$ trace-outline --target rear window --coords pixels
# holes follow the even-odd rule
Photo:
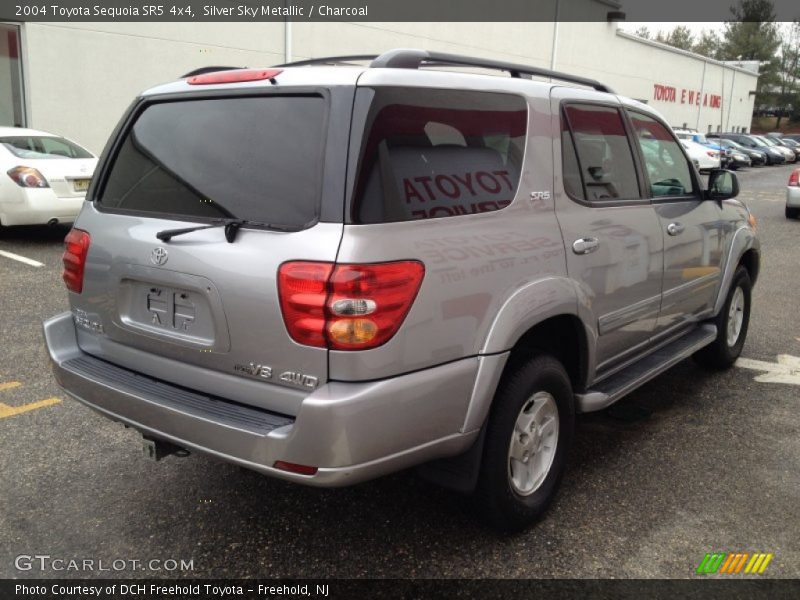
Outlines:
[[[512,202],[518,187],[527,127],[527,105],[521,97],[499,93],[386,87],[358,92],[373,95],[362,140],[350,218],[353,223],[382,223],[457,216],[500,210]]]
[[[276,96],[208,99],[152,104],[143,111],[129,130],[108,174],[99,202],[105,207],[187,219],[236,218],[257,222],[296,227],[310,226],[319,217],[319,199],[326,126],[326,101],[320,96]]]
[[[80,159],[93,158],[93,155],[83,148],[72,142],[61,137],[29,136],[7,136],[0,138],[0,144],[17,157],[27,159],[61,159],[65,158]]]

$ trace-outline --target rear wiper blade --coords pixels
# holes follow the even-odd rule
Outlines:
[[[249,225],[266,228],[273,230],[290,232],[299,230],[298,228],[241,219],[220,219],[211,224],[185,228],[172,229],[160,231],[156,235],[157,239],[167,242],[173,237],[201,230],[220,227],[224,227],[225,237],[229,244],[234,242],[238,231],[242,226]]]

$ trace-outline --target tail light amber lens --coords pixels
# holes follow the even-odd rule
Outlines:
[[[91,239],[88,233],[82,230],[72,228],[65,238],[65,248],[62,258],[64,267],[62,278],[65,283],[68,290],[77,293],[81,293],[82,291],[86,259],[90,245]]]
[[[297,261],[285,263],[279,269],[279,294],[285,324],[292,339],[302,344],[340,350],[362,350],[380,346],[393,337],[403,322],[415,299],[424,276],[424,266],[419,261],[403,261],[374,264],[341,264]]]

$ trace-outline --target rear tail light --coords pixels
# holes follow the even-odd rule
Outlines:
[[[707,151],[707,155],[710,157],[715,158],[719,155],[717,154],[719,153],[711,151]]]
[[[45,188],[49,187],[49,184],[42,174],[36,168],[18,166],[10,169],[7,173],[11,179],[21,187],[30,188]]]
[[[798,169],[793,171],[790,175],[789,182],[788,180],[788,185],[794,187],[800,187],[800,169]]]
[[[214,72],[193,76],[188,79],[187,83],[191,85],[204,85],[228,83],[233,83],[271,79],[282,73],[282,69],[238,69]]]
[[[89,234],[85,231],[72,228],[65,238],[65,249],[62,258],[64,269],[62,276],[68,290],[77,293],[81,293],[83,284],[85,264],[87,255],[91,240]]]
[[[286,328],[293,340],[302,344],[339,350],[358,350],[374,348],[387,342],[398,330],[411,307],[424,277],[424,265],[417,261],[405,261],[375,264],[347,264],[335,265],[330,262],[287,262],[280,266],[278,279],[280,302]]]

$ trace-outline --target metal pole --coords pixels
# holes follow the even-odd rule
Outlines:
[[[736,73],[736,70],[734,68],[729,96],[728,109],[726,124],[726,131],[729,127],[731,109],[732,99]]]
[[[703,71],[702,75],[701,84],[700,98],[697,99],[698,104],[696,126],[697,131],[700,131],[699,125],[702,108],[702,98],[705,93],[705,82],[706,70],[708,62],[705,59],[703,62]]]
[[[284,63],[289,63],[293,61],[292,54],[292,22],[290,18],[286,18],[285,22],[284,41]]]
[[[555,5],[555,13],[553,25],[553,34],[551,50],[550,70],[555,70],[557,50],[558,33],[559,25],[559,8],[560,0],[556,0]]]

